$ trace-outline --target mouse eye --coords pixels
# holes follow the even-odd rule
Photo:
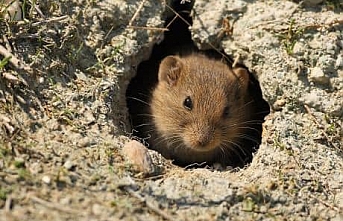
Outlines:
[[[229,116],[230,112],[229,108],[227,105],[224,109],[223,113],[223,117],[226,118]]]
[[[192,110],[193,106],[192,100],[191,100],[190,96],[187,96],[183,103],[183,106],[188,110]]]

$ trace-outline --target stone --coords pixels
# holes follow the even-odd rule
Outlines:
[[[132,140],[124,145],[123,150],[123,154],[130,164],[132,164],[134,170],[145,173],[146,174],[150,174],[154,172],[154,167],[153,162],[149,154],[148,150],[144,145],[139,142],[135,140]]]
[[[68,160],[62,165],[68,170],[72,170],[75,166],[75,165],[72,161]]]
[[[42,178],[42,182],[44,182],[46,184],[50,184],[51,183],[51,179],[50,176],[44,175]]]
[[[20,0],[5,0],[4,3],[4,4],[6,8],[6,12],[3,14],[5,19],[7,20],[16,21],[20,21],[22,20],[22,16],[21,3],[18,1]]]
[[[284,99],[279,99],[275,101],[273,105],[274,110],[278,111],[282,110],[282,107],[286,104],[286,100]]]
[[[311,81],[311,82],[325,85],[329,83],[329,77],[325,75],[322,69],[318,67],[315,67],[311,69],[309,77],[309,81]]]
[[[336,60],[335,67],[338,68],[343,68],[343,56],[342,55],[338,55],[337,59]]]

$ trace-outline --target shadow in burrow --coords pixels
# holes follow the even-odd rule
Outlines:
[[[188,25],[192,25],[192,19],[189,14],[193,4],[178,4],[174,1],[173,7],[184,19],[177,17],[174,21],[175,15],[172,13],[166,20],[165,25],[168,26],[169,31],[165,32],[164,39],[161,43],[154,46],[150,58],[146,61],[141,62],[138,66],[136,76],[132,78],[127,88],[126,95],[126,101],[129,113],[129,119],[131,123],[133,136],[147,145],[149,145],[149,134],[145,132],[152,128],[144,126],[151,123],[151,119],[149,116],[149,100],[153,89],[156,85],[158,80],[157,77],[159,65],[162,59],[169,55],[187,55],[196,52],[202,53],[211,58],[214,58],[222,61],[226,64],[231,67],[233,63],[231,56],[227,55],[221,50],[215,49],[211,50],[201,51],[196,47],[192,40]],[[260,123],[252,125],[253,129],[244,134],[252,139],[246,139],[243,144],[248,150],[252,150],[247,154],[243,152],[239,153],[245,157],[243,161],[238,157],[232,160],[232,167],[242,167],[251,162],[253,155],[257,150],[261,142],[262,130],[262,124],[266,115],[270,113],[268,104],[263,98],[261,88],[258,81],[255,77],[255,74],[249,71],[249,77],[250,77],[248,89],[253,97],[255,110],[253,118]],[[188,166],[177,163],[179,162],[174,161],[175,164],[182,166]],[[240,67],[247,68],[242,64],[236,64]],[[200,166],[208,166],[206,162]]]

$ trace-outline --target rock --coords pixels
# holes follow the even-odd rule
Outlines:
[[[335,72],[335,66],[336,60],[331,57],[331,55],[325,54],[327,55],[320,56],[318,60],[317,67],[320,67],[323,71],[323,72],[327,73],[331,72]]]
[[[65,197],[60,200],[60,202],[62,205],[67,205],[71,204],[72,200],[69,196]]]
[[[284,99],[279,99],[275,101],[273,105],[274,110],[278,111],[283,109],[281,108],[286,104],[286,100]]]
[[[43,168],[41,164],[42,163],[37,162],[33,162],[35,163],[32,163],[29,167],[31,173],[33,174],[37,174],[43,172]]]
[[[86,147],[92,146],[97,144],[97,142],[93,139],[89,137],[85,137],[81,138],[81,139],[77,141],[76,145],[83,148]]]
[[[335,55],[335,54],[337,50],[337,45],[330,42],[329,42],[325,44],[326,48],[326,51],[328,54]]]
[[[333,219],[332,217],[332,221],[342,221],[343,219],[343,214],[337,214]]]
[[[123,154],[126,158],[133,166],[134,170],[136,170],[145,174],[151,174],[155,171],[153,163],[148,151],[148,149],[142,144],[137,141],[133,140],[124,145],[123,150]]]
[[[310,92],[312,93],[305,94],[301,99],[300,97],[300,101],[301,101],[310,106],[311,107],[318,107],[321,102],[321,97],[314,91]]]
[[[85,120],[84,121],[86,125],[89,125],[97,121],[96,120],[96,119],[93,114],[91,110],[86,110],[84,113]]]
[[[325,85],[329,84],[329,77],[325,75],[322,69],[318,67],[314,67],[313,69],[312,67],[309,77],[309,81],[320,84]]]
[[[228,23],[231,26],[234,19],[239,17],[241,13],[246,10],[247,3],[243,1],[239,0],[217,1],[209,1],[199,0],[195,2],[193,8],[193,24],[191,28],[192,37],[193,41],[197,44],[197,47],[204,50],[207,49],[212,49],[212,46],[218,47],[220,36],[224,36],[226,31],[225,28],[232,28],[230,27],[226,27],[224,23],[226,18]]]
[[[46,184],[50,184],[51,183],[51,179],[50,176],[44,175],[42,178],[42,182],[44,182]]]
[[[92,207],[92,211],[94,215],[100,215],[104,209],[103,206],[102,206],[98,204],[94,204]]]
[[[3,15],[2,13],[0,14],[5,16],[3,17],[7,20],[16,21],[20,21],[22,20],[22,16],[21,3],[17,0],[6,0],[0,3],[3,4],[4,4],[6,8],[6,11]]]
[[[75,165],[72,161],[68,160],[62,165],[68,170],[72,170],[75,166]]]
[[[298,203],[300,204],[296,204],[294,210],[296,211],[293,211],[297,213],[304,212],[306,208],[306,207],[303,203]]]
[[[299,56],[303,55],[305,50],[304,49],[304,43],[299,41],[297,42],[296,42],[293,48],[293,54]]]
[[[342,68],[343,66],[343,56],[342,55],[338,55],[337,59],[336,60],[335,67],[338,68]]]
[[[260,206],[260,212],[263,213],[267,213],[268,209],[265,205],[261,205],[263,206]]]

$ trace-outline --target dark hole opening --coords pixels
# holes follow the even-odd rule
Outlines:
[[[230,56],[220,51],[216,50],[199,51],[195,46],[191,38],[191,34],[186,23],[181,19],[177,17],[168,27],[169,31],[165,32],[164,40],[159,44],[154,46],[149,60],[141,62],[138,67],[136,76],[131,80],[126,92],[126,100],[129,113],[133,136],[144,142],[149,148],[154,149],[149,143],[150,131],[155,129],[149,125],[153,125],[149,107],[151,94],[158,82],[158,71],[161,60],[169,55],[179,55],[183,56],[188,54],[200,52],[208,57],[217,59],[222,61],[230,67],[232,66],[232,60]],[[269,114],[269,105],[262,97],[261,89],[258,82],[252,73],[249,71],[249,81],[248,90],[253,98],[253,113],[251,118],[256,122],[249,125],[252,129],[246,131],[245,137],[249,137],[249,139],[243,139],[238,142],[241,148],[237,148],[228,156],[222,156],[223,154],[218,153],[218,160],[213,160],[210,162],[186,162],[178,160],[177,157],[172,159],[175,164],[181,166],[187,166],[191,164],[198,166],[213,165],[213,163],[219,163],[226,166],[237,167],[242,167],[252,161],[253,154],[258,148],[261,142],[262,129],[262,125],[265,116]],[[190,24],[192,24],[192,20],[190,16],[191,4],[179,4],[175,3],[172,7]],[[175,17],[173,16],[166,20],[166,26]],[[247,68],[242,65],[238,64],[239,67]]]

